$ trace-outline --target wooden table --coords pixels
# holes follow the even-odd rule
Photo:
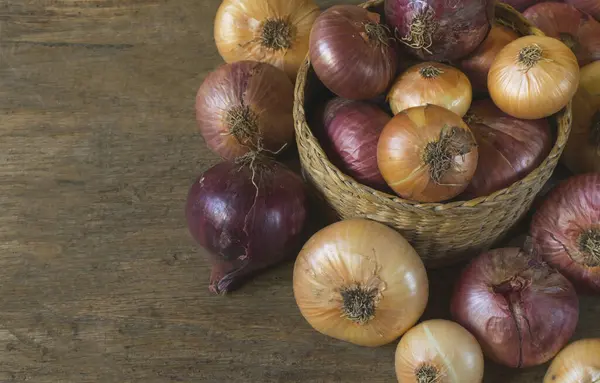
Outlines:
[[[294,302],[291,285],[292,264],[286,264],[261,276],[230,297],[210,296],[207,289],[209,266],[187,233],[182,209],[189,185],[195,176],[218,160],[204,146],[195,126],[193,107],[195,93],[206,74],[222,62],[213,43],[212,24],[219,0],[4,0],[0,4],[0,382],[70,383],[101,382],[394,382],[394,344],[375,349],[358,347],[317,334],[302,318]],[[447,316],[449,285],[458,268],[432,273],[432,295],[426,318]],[[512,372],[487,363],[486,382],[539,382],[546,367]],[[584,298],[577,337],[600,336],[598,299]],[[323,7],[334,1],[319,1]]]

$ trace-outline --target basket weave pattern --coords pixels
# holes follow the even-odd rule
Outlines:
[[[294,114],[297,143],[304,175],[342,219],[360,217],[374,220],[388,225],[400,231],[412,244],[429,268],[454,263],[489,248],[503,236],[529,209],[536,195],[551,175],[567,141],[571,125],[571,104],[554,116],[557,128],[557,137],[552,151],[540,166],[523,179],[493,194],[468,201],[423,204],[374,190],[357,182],[343,173],[331,163],[308,125],[305,111],[310,100],[309,93],[318,91],[320,83],[313,72],[308,57],[301,67],[296,80]],[[523,16],[508,5],[496,3],[496,21],[510,27],[522,35],[544,35],[540,30],[532,26]],[[381,6],[384,0],[373,0],[360,5],[366,8]]]

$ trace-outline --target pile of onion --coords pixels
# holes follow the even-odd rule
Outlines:
[[[282,70],[294,81],[298,70],[308,51],[309,38],[312,25],[319,13],[319,9],[313,0],[288,0],[284,1],[276,0],[224,0],[219,7],[214,24],[214,35],[217,48],[224,60],[229,63],[246,60],[265,62],[273,65]]]
[[[401,339],[397,347],[395,357],[395,369],[399,383],[482,383],[484,368],[484,360],[482,350],[476,339],[466,329],[451,321],[438,319],[423,322],[409,330]]]
[[[497,108],[491,100],[487,99],[474,102],[465,119],[477,141],[479,152],[478,166],[474,176],[465,193],[465,197],[472,198],[485,196],[504,188],[523,178],[540,165],[550,152],[552,144],[550,127],[546,119],[534,120],[522,120],[509,116]]]
[[[434,105],[409,108],[399,113],[385,126],[378,143],[378,166],[383,177],[391,188],[401,197],[420,202],[439,202],[450,199],[463,192],[471,181],[477,167],[478,151],[475,138],[469,128],[458,115],[442,107]]]
[[[591,338],[576,341],[570,344],[561,351],[552,362],[544,377],[543,383],[592,383],[600,381],[600,338]]]
[[[487,79],[490,68],[498,52],[509,43],[515,40],[519,37],[513,30],[501,25],[493,25],[488,35],[482,44],[478,46],[475,51],[460,62],[460,67],[470,80],[474,92],[488,92]]]
[[[569,341],[577,325],[579,304],[577,295],[571,283],[557,271],[551,268],[529,252],[516,248],[503,248],[486,252],[474,259],[463,272],[457,282],[451,303],[451,310],[453,318],[473,334],[478,340],[486,356],[499,363],[513,368],[539,365],[551,359]]]
[[[580,289],[585,292],[600,293],[600,173],[589,173],[572,177],[563,182],[550,192],[548,197],[534,215],[530,230],[538,251],[549,264],[556,268]]]
[[[326,10],[318,17],[313,25],[310,37],[310,46],[309,50],[310,60],[317,76],[326,87],[339,96],[349,99],[362,100],[374,98],[386,90],[396,74],[398,59],[397,49],[389,32],[389,28],[382,23],[380,15],[355,5],[337,5]]]
[[[362,219],[354,219],[335,223],[319,231],[304,245],[295,263],[293,275],[293,287],[295,299],[302,314],[312,327],[326,335],[362,346],[379,346],[393,341],[414,325],[423,313],[428,301],[428,280],[423,262],[411,245],[396,231],[380,223]]]
[[[327,103],[325,108],[323,125],[327,141],[323,143],[332,162],[344,172],[358,181],[364,184],[380,190],[387,189],[387,185],[379,171],[377,163],[377,143],[382,130],[391,117],[375,104],[361,101],[354,101],[336,98]]]
[[[518,39],[505,46],[497,55],[490,69],[488,76],[488,89],[491,97],[496,105],[504,112],[515,117],[525,119],[538,119],[547,117],[559,111],[569,103],[577,89],[579,81],[579,68],[577,59],[571,50],[564,44],[553,38],[542,36],[526,36]]]
[[[600,60],[581,68],[581,79],[579,88],[573,100],[572,107],[572,113],[573,117],[571,133],[561,159],[564,164],[574,173],[596,172],[600,172]]]
[[[547,36],[559,39],[571,49],[575,54],[581,67],[595,60],[600,60],[600,23],[587,14],[580,11],[572,5],[562,3],[550,2],[542,2],[527,9],[523,14],[530,22],[542,30]]]
[[[294,135],[293,114],[293,85],[285,73],[269,64],[250,61],[242,61],[223,65],[207,76],[198,91],[196,98],[196,117],[199,128],[208,147],[223,158],[230,160],[240,157],[252,151],[260,151],[277,153],[293,141]]]
[[[461,116],[467,112],[472,100],[472,90],[470,82],[466,75],[456,68],[436,62],[424,62],[411,67],[396,79],[387,96],[393,113],[396,114],[408,108],[430,104],[441,106]]]
[[[490,0],[471,1],[467,0],[441,1],[435,0],[385,0],[385,13],[388,24],[393,28],[397,39],[407,47],[410,53],[424,60],[445,61],[458,59],[466,56],[475,50],[485,38],[489,31],[494,18],[494,1]]]
[[[228,161],[220,163],[207,170],[191,185],[186,204],[186,213],[188,228],[194,239],[209,252],[212,265],[209,288],[214,293],[226,293],[237,288],[249,277],[259,271],[293,256],[295,250],[300,244],[307,217],[307,200],[305,188],[301,178],[283,165],[267,158],[250,155],[233,162]]]

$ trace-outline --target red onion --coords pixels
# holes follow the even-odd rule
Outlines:
[[[222,162],[209,169],[198,178],[189,191],[186,207],[186,214],[189,231],[197,242],[209,251],[212,265],[209,289],[214,293],[226,293],[239,287],[246,279],[260,270],[280,262],[289,256],[295,254],[305,226],[307,211],[307,200],[305,188],[300,177],[281,164],[264,158],[249,159],[244,158],[235,162]]]
[[[564,0],[565,2],[574,6],[581,11],[586,13],[590,15],[596,19],[596,20],[600,21],[600,1],[596,0]]]
[[[292,142],[294,137],[293,112],[293,85],[284,72],[269,64],[250,61],[241,61],[223,65],[207,76],[198,91],[196,99],[196,117],[199,128],[209,148],[225,159],[234,159],[251,151],[260,150],[277,152]]]
[[[474,51],[485,38],[489,31],[494,18],[494,0],[385,0],[385,14],[389,25],[395,29],[396,38],[409,48],[411,53],[424,60],[433,61],[453,60],[461,58]]]
[[[358,181],[364,184],[380,190],[388,190],[387,185],[379,171],[377,163],[377,145],[380,134],[384,126],[392,118],[375,104],[359,101],[353,101],[337,98],[327,102],[324,114],[324,125],[326,140],[325,146],[331,161],[344,172]]]
[[[559,39],[569,47],[577,57],[580,67],[593,61],[600,60],[600,23],[587,14],[580,11],[573,6],[568,4],[549,2],[544,2],[532,6],[526,10],[523,14],[528,20],[543,31],[547,36]]]
[[[375,97],[385,91],[395,76],[398,63],[397,50],[386,26],[380,22],[380,15],[354,5],[338,5],[325,10],[316,20],[311,31],[309,50],[310,59],[316,74],[326,87],[339,96],[349,99],[367,99]]]
[[[486,252],[473,260],[462,273],[459,279],[451,301],[451,311],[454,318],[477,338],[486,356],[495,361],[510,367],[528,367],[544,363],[554,356],[569,341],[577,325],[579,304],[577,295],[571,283],[563,276],[529,253],[517,248],[503,248]]]
[[[589,292],[600,293],[600,173],[589,173],[571,177],[561,183],[549,193],[548,197],[534,215],[531,225],[531,234],[540,254],[545,260],[573,282],[582,292]]]
[[[473,102],[465,120],[475,135],[479,148],[479,157],[477,169],[473,178],[465,193],[465,197],[472,198],[488,195],[498,190],[502,189],[523,178],[543,162],[550,152],[552,144],[550,128],[546,119],[532,120],[521,120],[508,115],[497,108],[491,100],[487,99]]]

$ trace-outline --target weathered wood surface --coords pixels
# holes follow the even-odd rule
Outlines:
[[[240,291],[228,297],[209,296],[207,288],[208,266],[187,233],[182,210],[189,183],[217,159],[205,149],[194,123],[193,105],[195,93],[204,76],[221,62],[212,39],[212,22],[219,0],[3,0],[0,9],[0,382],[70,383],[101,382],[394,382],[393,344],[377,349],[361,348],[324,337],[312,330],[299,314],[291,289],[291,264],[284,265],[254,280]],[[446,315],[450,278],[457,270],[432,273],[432,296],[427,318]],[[582,314],[577,336],[600,336],[600,302],[588,297],[582,301]],[[487,365],[486,382],[539,382],[545,368],[514,372]],[[320,1],[320,6],[332,5],[333,1]]]

